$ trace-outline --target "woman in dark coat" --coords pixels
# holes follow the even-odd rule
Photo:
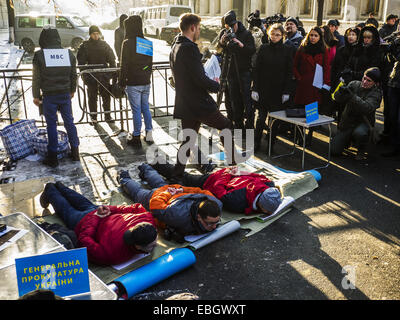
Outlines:
[[[378,30],[374,26],[368,25],[361,30],[356,48],[353,57],[349,61],[348,67],[343,74],[348,78],[348,82],[353,80],[357,80],[361,81],[363,75],[366,70],[372,67],[380,67],[382,60],[382,53],[380,47],[380,38]]]
[[[342,78],[347,84],[349,79],[345,79],[342,74],[343,72],[348,66],[349,61],[351,60],[354,54],[360,32],[359,28],[353,27],[346,30],[344,35],[345,43],[343,47],[338,48],[332,65],[331,74],[331,91],[335,90],[339,84],[341,80],[339,79]],[[335,101],[334,105],[336,110],[338,111],[338,122],[340,122],[341,116],[345,105],[339,103]]]
[[[285,33],[283,26],[280,24],[274,24],[269,28],[268,33],[269,39],[268,43],[262,45],[257,55],[255,73],[255,90],[253,97],[259,95],[260,106],[256,122],[255,137],[255,150],[259,150],[263,129],[268,112],[278,111],[284,108],[284,104],[289,100],[290,90],[290,82],[292,78],[293,60],[293,48],[283,43],[283,37]],[[275,127],[273,133],[277,132]],[[275,134],[273,138],[277,136]]]

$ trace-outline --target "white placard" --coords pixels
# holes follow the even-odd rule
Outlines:
[[[316,63],[316,67],[313,82],[313,86],[318,88],[321,89],[323,85],[323,69],[321,65],[317,64]]]
[[[68,49],[43,49],[46,67],[70,67],[71,65],[69,53]]]

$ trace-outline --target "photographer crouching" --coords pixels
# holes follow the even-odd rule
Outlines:
[[[237,21],[235,12],[232,10],[224,15],[225,30],[220,33],[220,37],[219,44],[226,52],[224,59],[230,59],[230,64],[227,76],[228,82],[228,88],[232,106],[234,127],[238,129],[254,129],[254,114],[253,105],[251,99],[251,59],[256,50],[254,39],[250,31],[247,30],[241,22]],[[244,117],[247,119],[244,125]]]

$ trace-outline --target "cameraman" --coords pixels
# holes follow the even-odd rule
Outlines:
[[[256,50],[254,39],[250,31],[247,30],[241,22],[237,21],[235,12],[232,10],[224,15],[225,28],[225,32],[221,32],[219,44],[224,49],[231,58],[231,63],[228,76],[228,87],[232,104],[234,125],[238,129],[254,129],[254,112],[251,97],[251,59]],[[243,120],[245,112],[246,121],[245,126]]]

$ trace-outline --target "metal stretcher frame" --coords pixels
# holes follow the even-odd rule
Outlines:
[[[298,129],[303,138],[302,155],[302,169],[304,169],[305,155],[305,150],[306,148],[305,143],[306,129],[323,125],[328,125],[329,131],[328,153],[327,158],[327,163],[325,166],[314,168],[312,169],[323,169],[328,167],[330,163],[331,139],[331,135],[332,131],[331,129],[331,125],[334,120],[333,118],[323,115],[319,115],[319,119],[309,123],[306,123],[306,118],[293,118],[287,117],[285,111],[278,111],[274,112],[270,112],[268,115],[269,139],[269,157],[271,158],[272,128],[274,121],[279,120],[295,125],[293,145],[293,151],[290,153],[276,156],[272,158],[277,158],[289,155],[293,155],[295,151],[296,147],[296,133]]]

